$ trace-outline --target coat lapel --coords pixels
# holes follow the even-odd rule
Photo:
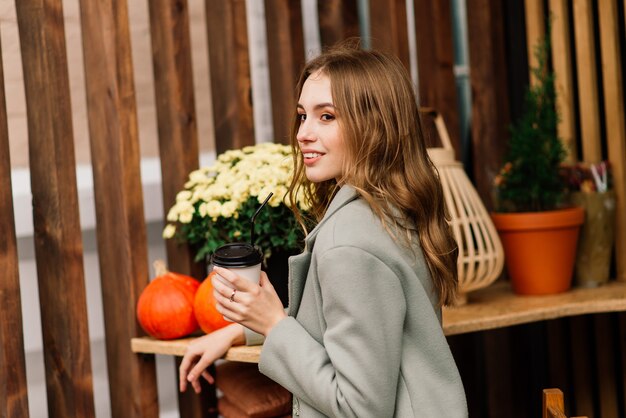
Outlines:
[[[339,190],[331,202],[323,218],[313,230],[309,233],[305,239],[305,248],[303,253],[289,258],[289,315],[295,317],[299,308],[311,261],[312,253],[316,238],[321,227],[336,211],[358,197],[356,190],[350,186],[344,185]]]

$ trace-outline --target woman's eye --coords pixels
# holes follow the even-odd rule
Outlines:
[[[321,119],[324,121],[331,121],[335,119],[334,115],[328,114],[322,114]]]
[[[306,120],[306,114],[298,114],[298,116],[297,117],[300,122],[304,122],[302,121]]]

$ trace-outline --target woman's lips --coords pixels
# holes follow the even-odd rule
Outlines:
[[[303,152],[304,161],[305,165],[311,165],[318,161],[323,155],[323,154],[315,152]]]

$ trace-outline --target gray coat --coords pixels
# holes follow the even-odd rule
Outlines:
[[[292,392],[294,396],[294,417],[420,417],[439,418],[467,417],[467,408],[462,382],[441,327],[441,312],[432,288],[430,276],[421,251],[411,251],[393,241],[368,205],[351,186],[343,186],[332,201],[324,218],[306,238],[306,247],[303,253],[290,259],[289,296],[289,316],[274,327],[264,342],[259,365],[260,371]]]

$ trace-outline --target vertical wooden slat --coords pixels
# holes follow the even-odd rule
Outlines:
[[[593,341],[593,331],[590,326],[591,316],[577,316],[569,319],[571,344],[571,357],[572,363],[571,367],[574,398],[573,401],[575,410],[577,414],[594,418],[594,412],[593,399],[594,395],[593,372],[593,358],[591,354],[590,346]]]
[[[135,308],[140,292],[148,284],[147,244],[140,170],[140,157],[135,93],[127,5],[125,0],[81,0],[80,5],[89,125],[96,208],[98,248],[105,323],[108,375],[113,416],[136,417],[158,417],[158,409],[154,356],[139,356],[131,352],[129,341],[142,333],[135,316]]]
[[[165,216],[174,203],[176,195],[184,186],[190,172],[198,168],[199,162],[199,150],[194,93],[188,4],[186,0],[152,0],[149,4],[156,106],[158,123],[163,196],[163,208]],[[166,240],[168,261],[168,265],[171,270],[190,275],[202,280],[206,271],[203,263],[193,263],[194,256],[188,247],[179,244],[174,240]]]
[[[300,0],[265,0],[265,10],[267,37],[268,57],[272,106],[272,115],[274,134],[274,142],[289,144],[289,132],[296,105],[295,88],[298,76],[304,62],[304,44],[301,5]]]
[[[321,44],[323,47],[332,45],[344,39],[352,37],[358,37],[360,33],[357,0],[325,0],[317,2]]]
[[[183,187],[188,178],[189,173],[198,167],[199,157],[198,135],[195,108],[188,1],[155,0],[149,2],[150,24],[152,47],[156,105],[158,124],[164,211],[165,216],[175,201],[175,196]],[[216,416],[216,396],[214,387],[205,384],[200,395],[196,395],[191,389],[178,395],[180,417],[193,417]],[[204,279],[206,272],[206,264],[193,262],[195,256],[189,246],[180,244],[173,240],[166,240],[168,266],[170,270],[193,276],[200,280]],[[180,358],[173,363],[178,371]]]
[[[482,389],[485,388],[483,366],[484,351],[482,343],[484,332],[461,334],[446,337],[463,383],[470,417],[483,417],[487,416],[484,398],[486,392]]]
[[[402,62],[410,72],[410,61],[407,23],[406,4],[406,0],[370,0],[369,2],[371,43],[372,47],[395,54]]]
[[[621,368],[617,372],[617,379],[620,383],[619,385],[620,389],[619,398],[620,406],[622,411],[626,411],[626,313],[620,312],[615,315],[617,316],[616,333],[618,343],[617,348],[618,355],[617,360],[621,363]]]
[[[454,51],[450,2],[433,2],[429,0],[416,0],[415,5],[415,24],[417,48],[417,60],[419,80],[419,93],[420,105],[435,108],[443,116],[457,159],[461,160],[461,152],[458,103],[454,70]]]
[[[538,62],[535,56],[535,49],[545,35],[545,20],[542,0],[525,0],[525,16],[526,28],[527,50],[528,60],[530,73],[529,78],[532,85],[536,82],[535,77],[532,73],[532,69],[538,67]]]
[[[613,317],[608,314],[596,314],[593,316],[595,351],[595,361],[597,366],[595,370],[597,378],[597,389],[599,409],[599,416],[604,417],[618,417],[619,414],[615,371],[617,370],[619,362],[615,348],[616,341],[614,333],[617,328],[613,326]]]
[[[18,0],[16,6],[26,96],[33,209],[36,260],[38,276],[49,416],[55,418],[94,416],[93,388],[89,344],[82,249],[82,241],[79,220],[69,85],[62,4],[61,0]]]
[[[626,138],[624,96],[624,86],[622,76],[622,64],[620,55],[618,13],[616,0],[599,0],[598,4],[603,78],[603,89],[608,156],[609,160],[612,164],[614,189],[617,201],[616,210],[616,238],[615,247],[617,280],[626,280]]]
[[[602,159],[600,131],[599,103],[597,86],[596,55],[594,39],[593,16],[592,4],[591,0],[573,0],[576,49],[576,60],[578,79],[580,124],[581,128],[582,152],[582,157],[584,161],[592,163],[598,162]]]
[[[552,387],[559,388],[564,392],[566,400],[572,399],[570,387],[571,377],[569,371],[568,358],[569,344],[569,340],[567,332],[567,319],[558,319],[547,321],[546,326],[546,344],[548,363],[548,382],[547,386]]]
[[[485,382],[485,387],[490,389],[484,393],[486,399],[488,416],[493,417],[511,417],[515,411],[512,395],[513,392],[512,387],[514,380],[509,378],[512,374],[511,356],[507,355],[500,355],[496,353],[511,353],[511,329],[507,328],[502,328],[493,330],[483,333],[483,347]]]
[[[556,105],[560,120],[558,124],[558,134],[566,150],[567,156],[565,160],[569,163],[574,163],[577,159],[577,150],[575,132],[575,116],[572,62],[570,42],[570,32],[568,14],[568,0],[549,0],[552,26],[551,31],[552,60],[555,75]]]
[[[0,348],[0,376],[3,376],[0,385],[0,417],[13,418],[28,418],[29,414],[25,363],[20,288],[18,266],[18,259],[11,183],[11,167],[9,149],[8,126],[4,82],[4,75],[1,50],[0,48],[0,238],[0,269],[2,276],[0,283]]]
[[[511,337],[510,350],[511,371],[509,376],[513,377],[511,385],[513,390],[513,403],[515,407],[510,416],[518,418],[525,418],[533,416],[540,410],[541,406],[539,395],[542,389],[547,387],[546,384],[548,373],[547,357],[544,343],[546,339],[545,332],[545,323],[535,322],[510,328]],[[502,383],[507,385],[510,383]]]
[[[492,181],[501,166],[508,136],[509,112],[509,105],[507,97],[507,75],[504,46],[503,12],[499,0],[467,0],[467,8],[469,55],[471,88],[473,93],[471,133],[472,137],[474,180],[477,190],[487,208],[492,208]]]
[[[251,80],[249,58],[245,0],[206,0],[206,9],[212,97],[216,144],[216,149],[219,154],[227,149],[238,148],[255,143],[254,132],[251,87]]]

